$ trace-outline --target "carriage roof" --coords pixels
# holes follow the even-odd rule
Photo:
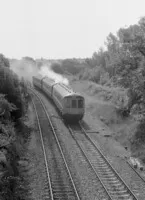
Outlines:
[[[80,94],[73,91],[71,87],[70,89],[70,87],[65,85],[62,83],[56,83],[54,86],[54,91],[58,92],[62,97],[71,96],[82,96]]]
[[[43,78],[43,82],[49,85],[49,86],[53,86],[55,83],[54,79],[49,78],[46,76],[44,77]]]

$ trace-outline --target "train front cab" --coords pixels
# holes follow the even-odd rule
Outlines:
[[[72,122],[76,122],[82,119],[84,115],[85,110],[84,99],[82,96],[76,95],[72,95],[74,96],[70,96],[64,97],[63,114],[62,112],[63,116],[63,117],[65,120],[74,123]]]

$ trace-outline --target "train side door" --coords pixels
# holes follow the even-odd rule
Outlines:
[[[71,108],[71,98],[67,97],[65,97],[64,100],[64,106],[67,111],[69,111]]]

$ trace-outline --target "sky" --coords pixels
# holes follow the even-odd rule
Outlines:
[[[137,23],[141,17],[145,16],[145,0],[0,0],[0,53],[9,58],[15,58],[19,59],[25,56],[29,56],[35,59],[38,58],[54,59],[75,58],[82,58],[91,57],[94,52],[104,45],[104,42],[110,32],[115,33],[122,27]]]

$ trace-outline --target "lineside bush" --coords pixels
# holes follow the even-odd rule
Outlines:
[[[24,82],[19,80],[16,74],[10,70],[9,65],[8,59],[7,59],[0,53],[0,199],[7,200],[19,200],[24,199],[24,192],[25,188],[23,188],[24,184],[22,183],[24,182],[22,176],[19,172],[18,166],[18,162],[20,158],[20,147],[19,149],[20,138],[25,141],[26,137],[25,136],[28,131],[22,131],[23,127],[21,126],[18,130],[17,125],[20,120],[23,125],[22,118],[26,112],[27,106],[26,101],[27,91]]]

